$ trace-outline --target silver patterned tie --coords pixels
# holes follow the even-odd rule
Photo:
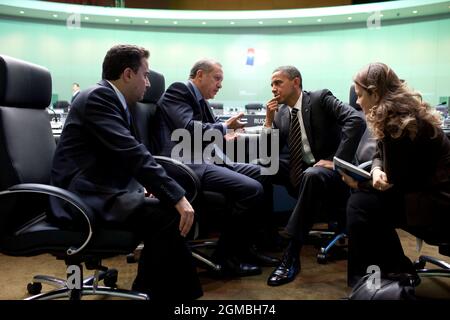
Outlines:
[[[301,178],[301,174],[304,169],[303,154],[303,147],[302,142],[301,129],[298,117],[298,109],[294,108],[291,111],[292,116],[291,119],[289,135],[290,161],[290,170],[289,175],[290,181],[293,187],[296,188],[299,186]]]

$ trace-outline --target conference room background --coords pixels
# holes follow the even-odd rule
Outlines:
[[[80,28],[68,28],[65,22],[22,18],[0,15],[0,53],[48,67],[53,79],[53,93],[61,100],[70,100],[72,82],[79,82],[82,89],[95,83],[101,78],[101,64],[107,50],[114,44],[127,43],[143,46],[151,51],[150,68],[164,74],[167,85],[176,81],[185,81],[194,62],[205,57],[216,59],[223,65],[224,75],[223,87],[214,101],[223,102],[226,107],[242,107],[249,102],[264,102],[271,98],[270,77],[274,68],[281,65],[296,65],[302,73],[304,90],[328,88],[340,99],[347,101],[349,88],[354,74],[365,65],[371,62],[380,61],[389,65],[414,88],[421,92],[425,100],[434,105],[439,104],[439,97],[450,96],[450,6],[447,14],[383,21],[378,28],[368,28],[367,23],[346,21],[340,24],[322,24],[298,26],[212,28],[207,26],[201,27],[161,27],[105,24],[99,25],[81,22]]]

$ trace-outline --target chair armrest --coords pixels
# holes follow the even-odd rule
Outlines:
[[[154,158],[158,164],[159,164],[166,170],[167,174],[183,187],[187,193],[186,196],[187,200],[192,203],[196,198],[201,187],[201,184],[199,179],[192,169],[187,166],[179,161],[168,157],[162,156],[154,156]]]
[[[54,186],[42,184],[26,183],[24,184],[18,184],[11,187],[4,191],[0,192],[0,196],[8,194],[19,193],[35,193],[44,194],[56,197],[65,201],[77,208],[84,218],[88,226],[88,236],[84,241],[82,245],[77,248],[73,246],[66,250],[67,255],[74,255],[78,253],[85,248],[91,239],[93,234],[94,215],[90,208],[87,206],[85,204],[78,196],[71,192]],[[68,212],[69,214],[72,212]]]

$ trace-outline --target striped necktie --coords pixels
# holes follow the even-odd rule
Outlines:
[[[289,175],[290,181],[293,187],[296,188],[300,185],[301,175],[304,169],[303,154],[303,147],[302,142],[301,129],[298,117],[298,109],[294,108],[291,111],[292,116],[291,119],[289,135],[290,163],[290,170]]]

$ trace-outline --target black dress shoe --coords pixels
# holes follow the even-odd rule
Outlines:
[[[136,291],[142,293],[147,294],[149,298],[151,297],[150,290],[144,286],[141,282],[136,279],[133,282],[131,290],[134,291]]]
[[[280,262],[281,261],[277,258],[266,255],[258,251],[258,250],[255,246],[251,246],[248,251],[247,255],[246,256],[246,260],[251,263],[262,266],[277,266]]]
[[[249,263],[245,263],[241,261],[235,257],[227,258],[218,262],[222,265],[223,274],[231,276],[243,277],[257,275],[261,274],[262,272],[260,267]]]
[[[286,253],[283,257],[281,264],[275,269],[269,277],[267,283],[270,286],[277,286],[285,284],[293,281],[301,269],[300,260],[289,253]]]

